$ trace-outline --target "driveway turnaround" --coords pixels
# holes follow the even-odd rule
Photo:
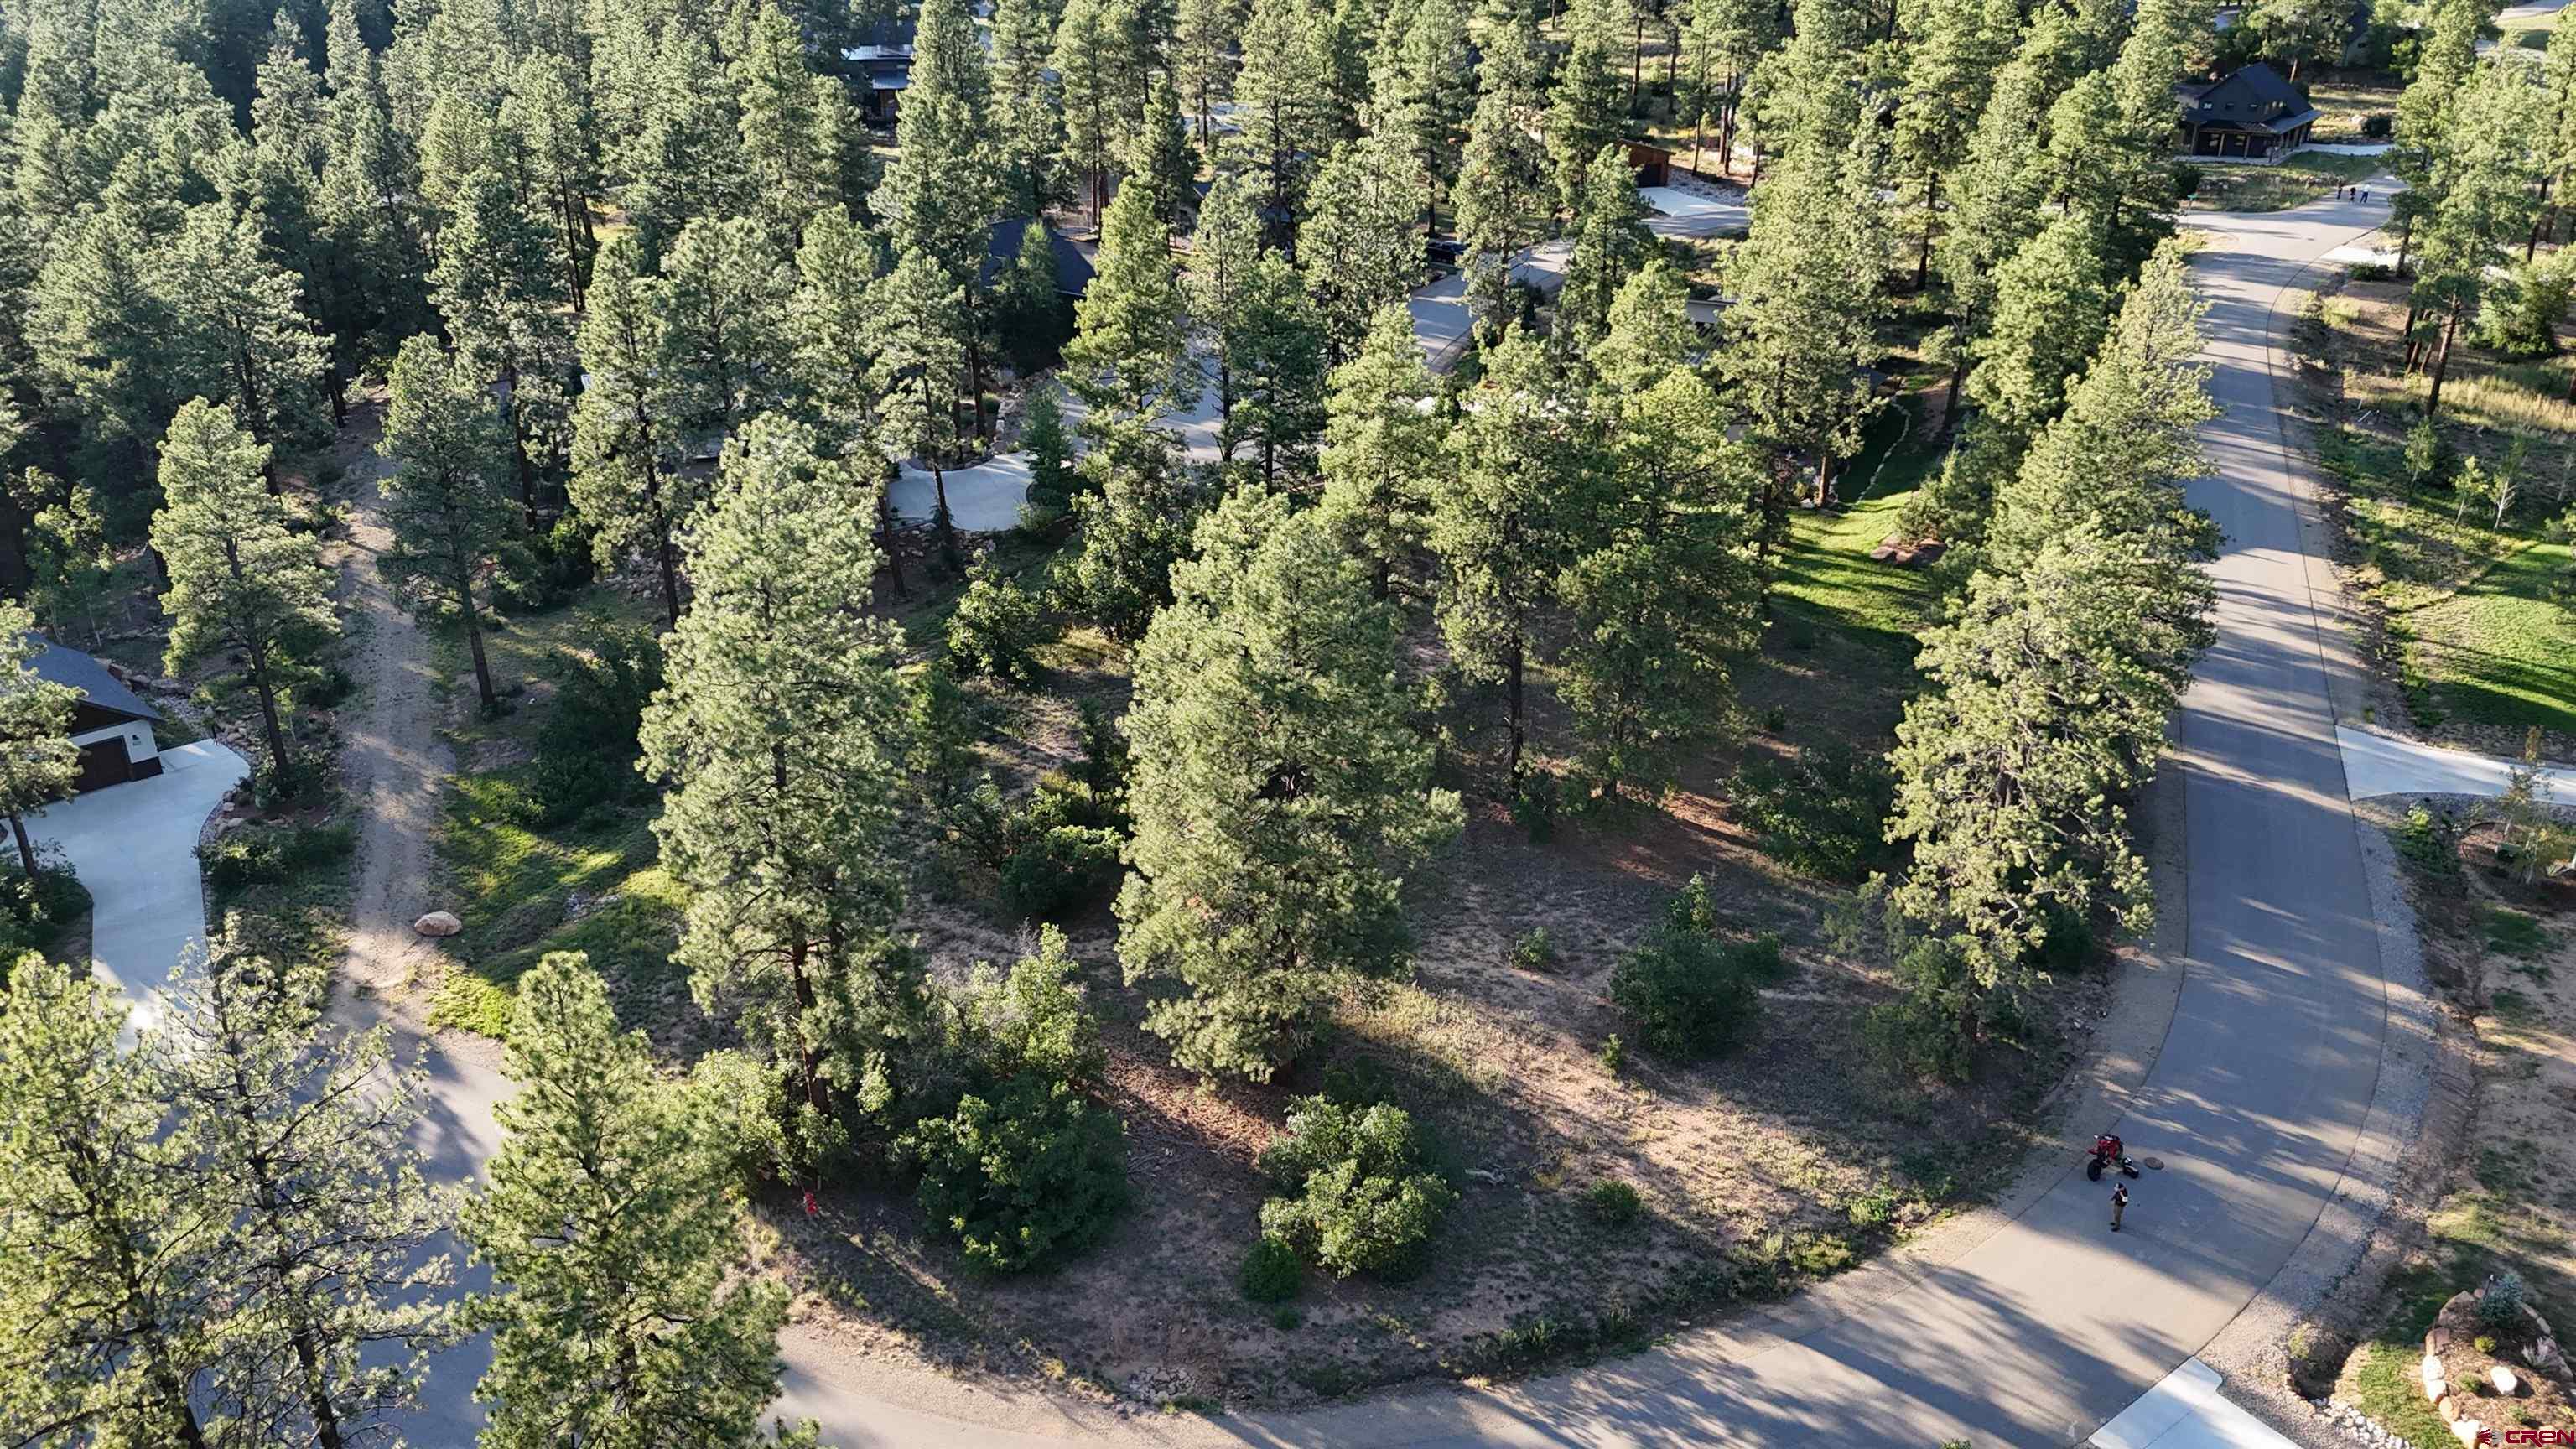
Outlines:
[[[59,848],[93,896],[92,947],[95,974],[117,986],[132,1004],[125,1039],[161,1017],[167,979],[190,949],[202,945],[206,928],[201,877],[195,849],[205,821],[248,768],[241,755],[210,739],[162,751],[162,775],[110,786],[55,805],[27,820],[31,835],[43,846]]]

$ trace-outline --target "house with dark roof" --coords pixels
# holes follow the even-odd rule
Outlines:
[[[29,662],[29,670],[42,679],[77,690],[71,728],[71,741],[81,749],[81,766],[75,789],[83,792],[109,785],[156,776],[163,771],[153,727],[161,714],[96,657],[38,637],[44,646]]]
[[[860,109],[863,119],[873,125],[892,127],[899,114],[901,93],[908,87],[913,62],[917,19],[908,15],[883,19],[868,28],[860,39],[840,51],[840,71]]]
[[[1015,265],[1030,225],[1044,226],[1052,258],[1059,296],[1076,301],[1084,296],[1095,274],[1091,261],[1064,235],[1038,217],[1009,217],[994,223],[989,233],[987,252],[979,270],[979,282],[987,289],[994,288]]]
[[[2176,87],[2179,108],[2178,149],[2191,156],[2272,160],[2305,143],[2321,113],[2311,106],[2306,96],[2267,64],[2257,61],[2214,83]]]

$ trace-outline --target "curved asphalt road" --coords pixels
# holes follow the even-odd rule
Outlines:
[[[2180,773],[2188,841],[2186,921],[2187,969],[2169,1034],[2120,1131],[2170,1166],[2139,1183],[2127,1233],[2105,1231],[2102,1189],[2073,1172],[1992,1237],[1871,1308],[1754,1352],[1721,1331],[1586,1372],[1489,1392],[1426,1391],[1304,1414],[1140,1421],[1123,1427],[1145,1440],[1276,1445],[1933,1444],[1966,1437],[1982,1449],[2079,1442],[2211,1339],[2287,1261],[2334,1191],[2371,1101],[2386,1019],[2380,964],[2327,686],[2327,663],[2272,393],[2271,306],[2306,263],[2379,222],[2386,208],[2324,202],[2289,214],[2194,219],[2214,239],[2194,263],[2208,297],[2213,390],[2228,413],[2206,433],[2218,473],[2191,491],[2224,529],[2218,640],[2184,706],[2170,768]],[[792,1329],[781,1414],[818,1418],[840,1446],[1031,1446],[1089,1437],[1101,1421],[855,1365]],[[480,1063],[432,1052],[432,1154],[443,1174],[470,1175],[489,1148],[490,1108],[509,1085]],[[423,1449],[462,1449],[480,1415],[467,1397],[483,1356],[475,1344],[432,1363],[426,1411],[406,1427]],[[100,957],[135,986],[156,979],[161,951],[127,962],[113,922],[131,913],[101,901]],[[174,795],[186,776],[101,794]]]

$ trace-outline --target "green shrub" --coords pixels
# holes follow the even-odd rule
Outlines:
[[[2459,827],[2450,814],[2419,805],[2412,807],[2403,823],[2390,833],[2398,856],[2430,884],[2448,887],[2458,887],[2463,875],[2458,856]]]
[[[1641,1197],[1631,1184],[1616,1180],[1603,1180],[1593,1184],[1585,1196],[1585,1204],[1592,1217],[1603,1225],[1615,1228],[1630,1225],[1640,1217],[1643,1206]]]
[[[1759,848],[1790,870],[1828,880],[1854,882],[1886,864],[1892,855],[1883,830],[1894,803],[1894,777],[1881,756],[1835,744],[1809,748],[1790,761],[1752,760],[1735,771],[1728,788],[1738,816],[1754,834]]]
[[[1057,826],[1032,833],[1013,850],[1000,872],[1001,900],[1006,913],[1025,918],[1047,919],[1069,914],[1096,901],[1116,888],[1122,876],[1121,837],[1113,831],[1075,826]]]
[[[968,582],[945,629],[949,653],[962,670],[1023,684],[1033,682],[1041,673],[1034,651],[1049,639],[1042,601],[1015,580],[992,573],[980,559],[969,570]]]
[[[1072,978],[1080,971],[1062,931],[1049,925],[1040,929],[1033,949],[1015,962],[1006,975],[988,963],[978,963],[948,1000],[951,1016],[950,1053],[975,1062],[995,1080],[1031,1074],[1054,1082],[1094,1079],[1106,1064],[1097,1026]]]
[[[1709,931],[1714,918],[1703,883],[1696,879],[1667,906],[1666,917],[1640,946],[1626,955],[1613,972],[1608,995],[1634,1025],[1647,1049],[1679,1060],[1700,1060],[1720,1054],[1742,1041],[1759,1012],[1759,982],[1777,978],[1784,970],[1779,941],[1768,936],[1741,943],[1722,943]]]
[[[2493,1355],[2497,1349],[2497,1341],[2493,1336],[2481,1334],[2472,1339],[2472,1343],[2477,1352],[2482,1354]]]
[[[1531,843],[1543,843],[1551,837],[1563,806],[1559,781],[1554,773],[1542,769],[1533,771],[1523,780],[1510,805],[1511,816],[1527,833]]]
[[[1293,1196],[1272,1196],[1260,1210],[1263,1230],[1288,1242],[1303,1257],[1342,1278],[1361,1272],[1396,1274],[1418,1267],[1421,1251],[1456,1194],[1442,1178],[1424,1168],[1412,1122],[1400,1108],[1382,1102],[1359,1110],[1317,1096],[1298,1099],[1288,1115],[1288,1135],[1262,1155],[1262,1170]]]
[[[2394,118],[2391,112],[2371,112],[2364,116],[2361,126],[2361,135],[2367,140],[2385,140],[2392,134]]]
[[[1965,1082],[1972,1072],[1976,1035],[1976,984],[1969,965],[1959,953],[1938,940],[1916,940],[1900,954],[1894,966],[1901,995],[1871,1008],[1862,1021],[1865,1047],[1883,1070],[1896,1077]]]
[[[1617,1033],[1612,1033],[1605,1040],[1599,1050],[1598,1057],[1603,1068],[1612,1076],[1618,1076],[1623,1070],[1626,1058],[1626,1049]]]
[[[199,852],[208,884],[219,900],[254,885],[278,883],[317,867],[345,861],[354,848],[354,828],[347,821],[313,825],[250,825],[224,836]]]
[[[538,825],[551,827],[569,823],[598,807],[640,797],[648,788],[635,763],[640,752],[638,740],[643,709],[663,682],[663,655],[657,634],[641,627],[607,624],[587,630],[577,649],[559,652],[552,665],[557,689],[535,734],[527,779],[529,796],[538,804]]]
[[[1553,965],[1558,957],[1550,934],[1543,925],[1532,929],[1514,940],[1509,951],[1509,962],[1515,968],[1532,971],[1544,971]]]
[[[2523,1278],[2513,1269],[2503,1269],[2489,1276],[2479,1292],[2474,1305],[2475,1317],[2480,1324],[2492,1328],[2519,1328],[2524,1324],[2523,1309],[2527,1294]]]
[[[1029,1075],[1013,1079],[990,1098],[968,1094],[951,1114],[919,1122],[899,1140],[899,1151],[921,1166],[918,1202],[934,1228],[957,1238],[969,1263],[991,1272],[1017,1272],[1056,1263],[1101,1237],[1128,1202],[1123,1129],[1114,1115],[1085,1101],[1069,1084]]]
[[[734,1050],[717,1050],[700,1059],[690,1072],[689,1091],[702,1103],[709,1120],[719,1124],[717,1139],[746,1184],[791,1178],[802,1159],[785,1129],[789,1118],[784,1078],[778,1067]],[[451,979],[473,979],[460,972],[451,974]]]
[[[39,874],[32,885],[21,868],[14,849],[5,852],[6,864],[0,866],[0,988],[4,990],[18,960],[28,953],[51,955],[69,926],[92,907],[90,896],[69,865],[48,851],[39,854]]]
[[[1247,1252],[1238,1275],[1238,1281],[1245,1298],[1258,1303],[1283,1303],[1295,1297],[1301,1286],[1303,1264],[1294,1246],[1280,1236],[1264,1233]]]
[[[2437,424],[2429,417],[2416,422],[2408,431],[2403,449],[2403,466],[2410,481],[2417,487],[2430,487],[2448,473],[2453,454]]]

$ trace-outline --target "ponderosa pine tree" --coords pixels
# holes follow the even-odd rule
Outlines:
[[[870,203],[898,252],[917,252],[948,270],[959,285],[969,285],[984,256],[986,236],[1000,201],[990,186],[995,173],[991,116],[991,80],[973,18],[963,0],[925,0],[918,22],[913,65],[897,121],[897,155]]]
[[[1616,143],[1626,127],[1627,82],[1617,74],[1616,63],[1629,17],[1629,0],[1574,0],[1567,17],[1568,48],[1558,65],[1544,128],[1556,189],[1556,205],[1566,211],[1578,210],[1586,182],[1602,150]]]
[[[753,418],[783,405],[794,393],[790,312],[796,281],[760,224],[747,217],[690,220],[663,257],[658,284],[651,292],[660,312],[662,354],[659,366],[674,394],[679,420],[695,441],[729,436]]]
[[[1598,342],[1608,329],[1612,304],[1639,267],[1660,250],[1644,223],[1646,209],[1638,194],[1635,174],[1615,145],[1607,145],[1593,161],[1576,202],[1572,234],[1573,246],[1558,299],[1556,322],[1551,334],[1568,352],[1578,354]]]
[[[774,415],[755,420],[729,442],[715,499],[687,537],[687,565],[697,593],[666,645],[668,682],[646,712],[641,736],[645,773],[668,788],[657,830],[665,866],[692,894],[677,953],[703,1010],[739,1028],[786,1086],[788,1174],[815,1179],[848,1140],[849,1124],[883,1104],[886,1042],[912,1015],[918,975],[905,948],[890,935],[902,890],[886,850],[901,769],[901,695],[894,673],[901,635],[890,623],[855,610],[880,562],[872,536],[877,488],[860,463],[823,457],[814,431]]]
[[[1360,351],[1330,375],[1323,449],[1319,461],[1324,485],[1318,512],[1332,536],[1364,566],[1376,597],[1391,598],[1399,578],[1411,584],[1414,560],[1427,543],[1429,498],[1450,458],[1442,445],[1447,424],[1426,406],[1438,389],[1425,365],[1409,311],[1402,303],[1382,307]]]
[[[1464,132],[1476,105],[1475,56],[1466,17],[1453,0],[1421,0],[1405,27],[1382,44],[1372,103],[1372,129],[1405,154],[1423,185],[1421,214],[1426,230],[1433,223],[1440,197],[1456,185],[1462,164]]]
[[[1756,498],[1768,463],[1752,445],[1728,438],[1728,413],[1715,391],[1685,368],[1675,368],[1647,389],[1621,397],[1611,414],[1606,464],[1586,528],[1588,546],[1567,565],[1556,587],[1573,620],[1568,643],[1556,657],[1560,691],[1572,716],[1582,770],[1604,794],[1658,799],[1678,782],[1681,769],[1723,732],[1734,663],[1750,654],[1759,642],[1768,569],[1757,548]]]
[[[1526,731],[1526,681],[1538,619],[1566,554],[1557,509],[1585,492],[1582,449],[1574,438],[1540,340],[1525,336],[1514,323],[1485,358],[1484,377],[1446,440],[1451,464],[1437,475],[1431,489],[1428,542],[1439,564],[1434,590],[1435,611],[1456,668],[1471,681],[1502,685],[1505,697],[1505,771],[1515,791],[1522,781]]]
[[[789,320],[793,343],[793,392],[845,452],[873,434],[877,395],[873,347],[877,323],[870,292],[889,264],[881,237],[853,220],[845,207],[831,207],[815,214],[796,257],[797,284]]]
[[[1609,305],[1606,332],[1591,348],[1586,359],[1600,396],[1617,399],[1641,395],[1683,364],[1698,342],[1687,311],[1688,283],[1664,257],[1655,255],[1625,281]]]
[[[45,646],[25,605],[0,599],[0,810],[9,820],[23,875],[30,883],[39,877],[39,860],[24,823],[24,816],[71,796],[81,768],[79,748],[71,742],[73,710],[80,692],[37,676],[29,664]]]
[[[452,1342],[456,1307],[438,1294],[453,1281],[449,1257],[427,1250],[454,1223],[458,1195],[426,1186],[411,1133],[421,1114],[419,1074],[394,1071],[385,1027],[360,1035],[323,1025],[332,983],[320,966],[281,968],[248,949],[230,921],[176,980],[172,1006],[148,1044],[158,1094],[175,1110],[182,1171],[220,1217],[229,1269],[217,1339],[226,1347],[225,1389],[238,1405],[236,1420],[331,1449],[371,1442],[386,1434],[393,1414],[411,1404],[426,1355]]]
[[[750,205],[778,256],[792,250],[815,212],[850,201],[845,183],[867,152],[842,81],[809,69],[804,38],[796,21],[776,5],[762,3],[747,16],[742,47],[729,62],[728,78],[739,109],[740,154]],[[980,175],[984,157],[977,156],[977,168],[952,180],[959,184]],[[926,54],[920,63],[938,75],[936,66]],[[907,91],[905,112],[909,116],[913,97]]]
[[[2094,218],[2071,211],[2055,218],[2038,236],[2014,253],[1993,279],[1995,309],[1984,335],[1973,345],[1977,364],[1969,379],[1969,396],[1998,425],[2028,438],[2062,407],[2066,390],[2094,352],[2108,326],[2111,297],[2103,282],[2106,266]]]
[[[544,217],[555,236],[554,252],[565,266],[565,289],[576,312],[585,306],[589,272],[597,248],[590,201],[599,191],[599,143],[576,66],[566,54],[541,52],[522,57],[498,116],[498,128],[517,149],[513,168],[531,214]]]
[[[1254,272],[1270,249],[1261,217],[1256,179],[1231,170],[1217,175],[1199,206],[1183,285],[1190,328],[1195,340],[1205,348],[1212,365],[1223,457],[1231,460],[1231,450],[1223,442],[1238,395],[1232,371],[1238,349],[1228,341],[1248,334],[1248,299]]]
[[[1487,30],[1478,74],[1479,90],[1454,194],[1455,230],[1465,252],[1466,287],[1481,342],[1490,342],[1501,327],[1513,258],[1541,236],[1554,209],[1553,183],[1544,147],[1537,137],[1544,107],[1542,45],[1527,6],[1511,5]]]
[[[1177,465],[1168,435],[1139,418],[1094,429],[1095,443],[1077,465],[1089,488],[1072,500],[1082,546],[1064,580],[1065,597],[1077,613],[1092,620],[1113,642],[1132,649],[1144,638],[1152,619],[1171,599],[1171,569],[1187,553],[1201,505]]]
[[[1115,84],[1104,51],[1102,0],[1067,0],[1055,28],[1050,68],[1057,77],[1053,90],[1061,118],[1062,147],[1054,164],[1086,200],[1089,212],[1096,221],[1104,219],[1119,130]]]
[[[931,471],[934,487],[934,523],[944,560],[953,573],[964,573],[964,561],[945,491],[945,470],[961,440],[956,401],[970,370],[965,293],[946,268],[918,250],[904,250],[894,268],[869,291],[876,322],[869,351],[875,356],[879,445],[893,464],[916,458]]]
[[[1404,299],[1424,280],[1422,241],[1414,230],[1415,204],[1422,187],[1407,155],[1386,139],[1373,135],[1342,146],[1317,174],[1312,206],[1300,232],[1300,256],[1308,291],[1323,322],[1327,364],[1336,366],[1359,348],[1378,309]]]
[[[1919,290],[1928,283],[1945,179],[1970,157],[1970,141],[2021,18],[2015,0],[1932,0],[1910,54],[1896,120],[1895,166],[1919,193],[1921,239],[1916,255],[1915,287]]]
[[[303,311],[298,277],[271,260],[256,217],[215,201],[191,209],[169,260],[177,344],[193,354],[188,365],[204,396],[229,403],[252,436],[275,451],[307,448],[327,439],[324,379],[327,346]]]
[[[381,484],[393,546],[383,560],[407,609],[453,611],[467,639],[480,700],[487,711],[500,705],[484,649],[481,611],[485,588],[517,553],[518,511],[509,494],[511,443],[479,370],[423,335],[406,340],[391,372],[385,429],[378,451],[393,464]]]
[[[577,356],[568,309],[565,260],[556,255],[554,232],[529,218],[506,175],[487,167],[465,178],[458,211],[441,232],[439,260],[431,275],[433,295],[454,340],[459,361],[500,386],[521,508],[533,527],[545,492],[554,486],[568,439],[569,389]]]
[[[664,364],[664,324],[656,280],[640,272],[640,251],[630,236],[612,238],[597,258],[579,341],[585,384],[575,407],[570,502],[589,528],[597,561],[605,569],[639,548],[654,562],[668,626],[677,626],[681,606],[677,537],[704,497],[704,486],[680,467],[681,401]]]
[[[1328,17],[1313,0],[1253,0],[1240,38],[1241,68],[1233,87],[1242,125],[1224,144],[1234,164],[1262,179],[1265,213],[1274,218],[1294,217],[1303,211],[1308,173],[1313,161],[1331,151],[1336,138],[1329,100],[1330,59],[1325,53]],[[1274,225],[1274,240],[1295,254],[1295,228]]]
[[[631,129],[608,131],[617,201],[633,220],[645,255],[656,262],[689,220],[735,215],[746,181],[739,109],[711,40],[696,17],[672,13],[654,42],[638,87],[636,117]]]
[[[192,1389],[221,1359],[217,1299],[229,1273],[211,1184],[180,1169],[185,1146],[164,1130],[166,1106],[142,1057],[119,1046],[128,1009],[111,984],[32,956],[13,966],[0,1022],[0,1433],[13,1443],[96,1442],[211,1449],[217,1442],[192,1400]]]
[[[1005,215],[1032,216],[1071,199],[1072,190],[1059,159],[1065,148],[1064,100],[1058,79],[1048,67],[1054,43],[1054,9],[1044,0],[997,0],[992,19],[992,140],[1000,206]]]
[[[1738,108],[1756,63],[1778,43],[1778,7],[1769,0],[1691,0],[1688,20],[1680,42],[1688,72],[1677,98],[1676,121],[1686,115],[1692,127],[1693,169],[1698,169],[1707,131],[1714,126],[1721,174],[1732,175]]]
[[[2287,61],[2288,81],[2296,85],[2303,64],[2312,60],[2325,65],[2339,61],[2352,34],[2352,16],[2335,0],[2259,0],[2243,18],[2259,38],[2268,57]]]
[[[1235,47],[1249,15],[1246,0],[1177,0],[1172,64],[1177,88],[1189,107],[1189,115],[1203,151],[1213,147],[1212,128],[1214,103],[1229,98],[1240,61]]]
[[[1432,752],[1407,722],[1411,706],[1395,610],[1372,597],[1359,564],[1335,544],[1318,518],[1257,489],[1233,495],[1199,527],[1199,558],[1176,569],[1175,602],[1159,614],[1137,655],[1135,699],[1123,724],[1136,762],[1128,797],[1136,828],[1127,853],[1134,870],[1119,898],[1120,957],[1129,980],[1178,979],[1188,994],[1154,1002],[1145,1022],[1185,1070],[1264,1081],[1303,1047],[1334,988],[1345,976],[1396,976],[1410,965],[1400,899],[1404,874],[1464,823],[1456,794],[1431,788]]]
[[[2490,277],[2507,266],[2512,245],[2526,238],[2535,216],[2546,162],[2529,140],[2544,127],[2544,94],[2515,69],[2482,62],[2462,87],[2453,107],[2454,122],[2432,171],[2437,199],[2421,221],[2416,277],[2410,292],[2410,328],[2419,317],[2438,324],[2421,347],[2410,343],[2411,359],[2425,362],[2430,379],[2423,409],[2428,417],[2438,413],[2455,337],[2462,322],[2474,318],[2490,290]]]
[[[464,1211],[463,1232],[501,1289],[475,1305],[474,1320],[493,1329],[493,1360],[475,1390],[490,1412],[479,1441],[490,1449],[553,1449],[569,1440],[604,1449],[636,1449],[679,1442],[719,1449],[764,1443],[758,1418],[780,1384],[775,1335],[787,1312],[785,1288],[748,1272],[730,1155],[735,1151],[702,1098],[658,1075],[642,1035],[620,1032],[602,984],[581,953],[551,953],[519,982],[504,1065],[521,1089],[494,1109],[506,1138],[490,1164],[490,1187]]]
[[[1094,280],[1076,307],[1076,335],[1063,352],[1068,382],[1093,410],[1098,423],[1151,417],[1179,386],[1197,386],[1196,369],[1184,367],[1185,317],[1183,297],[1171,257],[1169,228],[1154,215],[1150,188],[1122,188],[1105,217]]]
[[[1125,185],[1149,188],[1156,217],[1169,225],[1176,225],[1195,198],[1194,183],[1200,159],[1188,139],[1187,125],[1179,110],[1179,99],[1166,70],[1157,70],[1149,87],[1143,113],[1124,150]]]
[[[197,398],[181,409],[164,437],[159,474],[163,503],[151,523],[151,544],[164,562],[169,584],[160,601],[171,624],[163,663],[171,674],[215,654],[237,657],[258,704],[270,788],[290,794],[297,783],[295,761],[284,723],[281,696],[339,631],[331,599],[333,575],[322,563],[318,536],[290,530],[288,509],[262,483],[270,450],[238,426],[229,408]]]

